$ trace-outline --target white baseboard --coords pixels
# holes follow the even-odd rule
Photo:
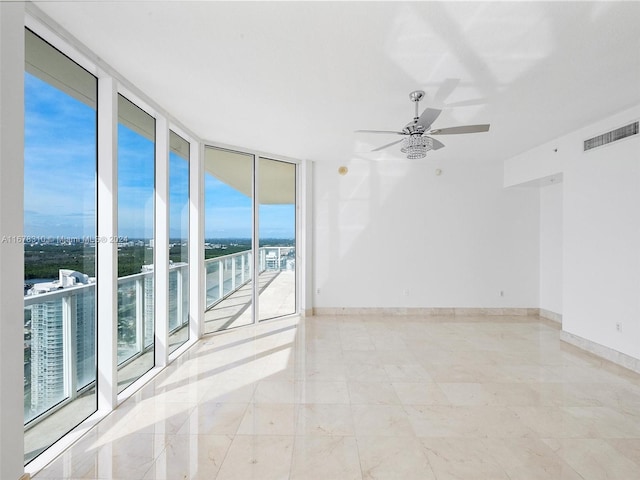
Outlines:
[[[560,324],[562,324],[562,314],[557,313],[555,312],[540,308],[539,311],[539,316],[542,318],[556,322]]]
[[[404,308],[368,307],[364,308],[354,307],[319,307],[313,309],[313,315],[319,316],[338,315],[380,315],[393,316],[397,315],[420,316],[535,316],[539,315],[540,310],[536,308],[474,308],[442,307],[428,308],[412,307]]]
[[[604,359],[640,374],[640,359],[635,358],[605,346],[584,338],[562,330],[560,334],[560,339],[566,342]]]

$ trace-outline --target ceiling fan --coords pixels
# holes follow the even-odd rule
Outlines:
[[[362,133],[377,133],[403,135],[405,138],[395,141],[372,150],[373,152],[379,151],[402,142],[401,151],[407,154],[407,159],[416,159],[425,158],[427,150],[437,150],[446,146],[436,139],[431,137],[431,135],[441,135],[475,133],[489,131],[490,124],[471,125],[443,128],[432,128],[432,123],[437,119],[441,112],[441,109],[430,108],[426,108],[422,114],[418,117],[418,102],[426,95],[424,91],[418,90],[410,93],[410,100],[415,103],[415,116],[412,122],[410,122],[400,131],[358,130],[355,132]]]

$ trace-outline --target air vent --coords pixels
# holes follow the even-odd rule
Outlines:
[[[584,151],[599,147],[639,133],[639,122],[635,122],[600,135],[584,141]]]

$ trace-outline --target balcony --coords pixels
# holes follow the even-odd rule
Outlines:
[[[207,302],[205,316],[205,333],[212,333],[253,323],[252,302],[251,268],[252,264],[250,250],[234,254],[205,260]],[[295,247],[276,247],[260,247],[259,252],[259,289],[259,321],[294,313],[296,309],[295,296]]]
[[[25,461],[29,461],[96,410],[96,357],[95,284],[91,283],[24,297],[24,395]],[[148,370],[154,353],[154,276],[152,270],[118,279],[118,331],[117,354],[119,392]],[[250,250],[205,260],[206,292],[205,332],[209,333],[252,323],[251,297],[252,255]],[[295,247],[262,247],[259,251],[259,320],[295,313]],[[176,264],[169,268],[169,346],[170,352],[188,339],[189,296],[188,291],[188,264]]]
[[[96,351],[95,284],[92,283],[24,297],[24,353],[24,395],[25,461],[29,461],[96,410]],[[118,278],[118,332],[117,355],[119,392],[149,369],[149,364],[153,365],[154,325],[154,293],[153,270]],[[184,343],[188,337],[188,264],[180,264],[169,267],[169,348]]]

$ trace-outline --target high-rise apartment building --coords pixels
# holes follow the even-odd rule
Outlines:
[[[42,301],[31,305],[31,345],[30,368],[31,384],[30,412],[25,412],[26,417],[33,418],[79,389],[95,380],[95,291],[93,285],[95,280],[87,275],[76,271],[59,269],[59,279],[52,282],[36,283],[30,291],[28,295],[42,295]],[[66,352],[71,352],[70,358],[66,358]],[[67,289],[74,289],[72,295]],[[75,362],[69,359],[75,357]]]

